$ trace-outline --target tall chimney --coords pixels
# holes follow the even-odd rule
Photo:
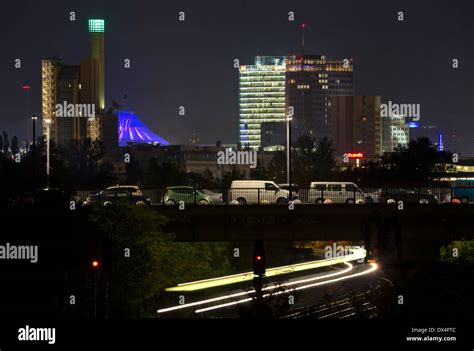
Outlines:
[[[96,113],[104,113],[105,105],[105,91],[104,50],[104,39],[105,21],[102,19],[88,19],[88,25],[90,36],[90,57],[93,63],[93,71],[94,79],[93,83],[94,89],[94,102],[96,109]]]

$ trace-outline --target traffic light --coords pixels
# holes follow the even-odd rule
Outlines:
[[[256,241],[255,242],[254,251],[253,264],[253,268],[254,274],[260,276],[264,276],[265,274],[266,269],[265,256],[264,245],[262,240],[258,240]]]
[[[95,259],[91,259],[90,263],[90,267],[92,271],[98,271],[101,267],[101,263],[99,259],[93,258]]]

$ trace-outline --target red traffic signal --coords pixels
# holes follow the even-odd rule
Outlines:
[[[263,276],[265,275],[266,267],[265,257],[264,242],[261,240],[256,240],[254,246],[253,259],[254,257],[253,266],[253,270],[254,274],[259,276]]]
[[[265,275],[266,268],[265,259],[263,255],[257,255],[254,255],[254,259],[253,270],[255,275],[257,275],[261,276]]]
[[[97,259],[93,259],[90,264],[91,268],[96,270],[100,268],[100,261]]]

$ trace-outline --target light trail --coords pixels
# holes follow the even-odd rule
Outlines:
[[[350,275],[325,281],[301,286],[283,291],[277,292],[273,295],[277,295],[290,292],[292,291],[296,291],[311,288],[317,286],[323,285],[336,282],[347,279],[353,278],[359,276],[368,274],[376,270],[378,266],[376,263],[370,263],[371,266],[372,267],[362,272],[356,273]],[[196,310],[195,313],[200,313],[227,307],[234,305],[243,303],[248,302],[252,300],[252,298],[244,299],[223,304]],[[266,294],[262,296],[264,298],[270,296],[270,294]]]
[[[362,248],[355,248],[351,249],[352,253],[348,255],[326,259],[307,262],[303,263],[272,268],[266,270],[265,277],[270,277],[298,272],[301,271],[319,268],[328,266],[362,259],[366,257],[366,250]],[[246,272],[238,274],[214,278],[179,284],[174,287],[168,288],[165,290],[169,292],[184,291],[193,291],[205,289],[232,284],[244,282],[252,280],[254,276],[253,272]]]
[[[157,313],[163,313],[172,311],[191,307],[210,303],[215,302],[246,295],[253,293],[255,293],[255,290],[250,290],[248,291],[231,294],[209,299],[203,300],[187,304],[175,306],[158,310]],[[334,273],[331,273],[315,277],[304,279],[299,280],[279,285],[271,285],[263,288],[262,291],[272,290],[277,288],[282,287],[290,286],[299,284],[331,277],[343,274],[348,272],[353,269],[353,265],[346,262],[344,263],[349,267]]]

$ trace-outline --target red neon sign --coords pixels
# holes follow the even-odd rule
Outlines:
[[[350,152],[346,154],[349,159],[359,159],[364,158],[364,153],[360,152]]]

